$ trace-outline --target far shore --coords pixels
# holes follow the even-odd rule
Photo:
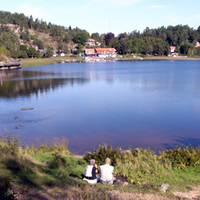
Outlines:
[[[61,63],[65,63],[70,62],[68,63],[79,62],[85,62],[82,57],[78,57],[74,56],[75,57],[66,56],[65,57],[61,57],[43,58],[32,58],[22,59],[22,67],[30,67],[41,66],[51,64]],[[200,58],[187,57],[183,56],[176,57],[158,56],[149,56],[142,58],[144,57],[134,57],[130,56],[128,57],[119,57],[108,59],[106,60],[121,61],[126,61],[145,60],[200,60]]]

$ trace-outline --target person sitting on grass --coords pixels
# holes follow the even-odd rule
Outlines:
[[[114,168],[114,167],[110,165],[110,158],[106,158],[105,161],[105,165],[100,165],[100,171],[99,169],[100,173],[99,171],[100,175],[100,182],[105,185],[112,185],[114,180],[115,180],[115,177],[113,177],[113,173],[112,175]]]
[[[98,182],[99,178],[100,177],[96,177],[97,172],[98,174],[97,164],[95,164],[95,160],[93,159],[92,158],[89,162],[89,165],[86,167],[85,172],[85,177],[82,179],[85,180],[89,183],[94,184]]]

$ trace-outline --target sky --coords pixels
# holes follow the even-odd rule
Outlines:
[[[91,34],[96,32],[103,33],[113,32],[116,36],[121,33],[125,32],[129,33],[135,30],[139,30],[141,33],[146,27],[153,28],[157,28],[162,26],[166,27],[170,25],[174,26],[179,24],[186,25],[195,29],[197,29],[200,25],[200,0],[170,0],[166,1],[160,0],[61,0],[57,1],[45,0],[1,0],[0,11],[8,11],[12,13],[23,13],[27,16],[32,15],[34,19],[38,18],[39,19],[53,24],[60,25],[67,27],[71,26],[73,28],[78,27],[86,30]]]

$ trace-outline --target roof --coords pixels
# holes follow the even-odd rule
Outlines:
[[[115,48],[97,48],[94,50],[99,51],[116,51]]]
[[[176,47],[174,46],[170,46],[170,49],[176,49]]]
[[[85,51],[86,53],[95,54],[95,53],[94,49],[85,49]]]
[[[91,42],[95,42],[95,40],[91,38],[87,39]]]

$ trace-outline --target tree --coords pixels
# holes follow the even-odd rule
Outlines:
[[[58,43],[57,52],[62,52],[63,48],[63,43]]]
[[[47,57],[48,58],[53,56],[53,47],[52,46],[48,46],[47,48],[45,57]]]
[[[87,41],[88,37],[88,35],[84,33],[77,33],[76,35],[75,33],[73,40],[75,43],[79,43],[83,44]]]
[[[106,34],[105,37],[105,44],[108,46],[110,40],[115,38],[114,35],[115,34],[110,32]]]
[[[28,25],[31,30],[33,27],[33,18],[31,14],[29,21],[28,20]]]
[[[73,38],[74,37],[70,34],[68,32],[65,36],[63,41],[67,43],[69,43]]]
[[[30,47],[28,50],[27,55],[28,53],[29,58],[37,57],[36,56],[37,52],[36,51],[33,47]]]
[[[82,48],[83,48],[81,44],[79,43],[77,47],[76,48],[78,49],[74,52],[77,54],[79,54],[83,52]]]

